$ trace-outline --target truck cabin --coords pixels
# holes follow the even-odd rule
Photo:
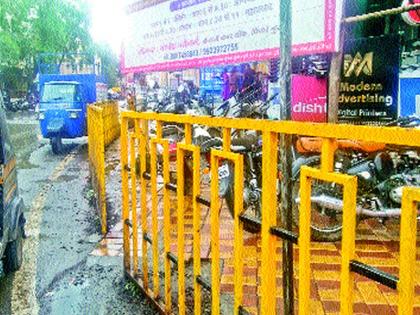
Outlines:
[[[80,107],[83,100],[82,86],[79,82],[67,81],[57,81],[55,82],[46,82],[43,87],[41,92],[40,107],[42,109],[65,109],[77,107]]]

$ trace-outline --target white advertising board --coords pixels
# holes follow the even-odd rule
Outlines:
[[[166,71],[207,66],[265,60],[278,57],[279,53],[279,0],[144,0],[133,2],[127,5],[127,29],[124,36],[124,47],[122,53],[121,66],[123,73],[138,72]],[[341,14],[342,0],[303,0],[293,2],[293,55],[303,55],[336,51],[338,44],[338,30]]]

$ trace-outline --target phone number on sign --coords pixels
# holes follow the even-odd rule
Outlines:
[[[234,44],[230,44],[215,46],[213,47],[203,48],[199,50],[194,50],[181,52],[169,53],[165,54],[164,59],[167,60],[171,60],[191,58],[195,57],[204,56],[234,52],[238,50],[239,50],[239,48],[238,43],[232,43]]]
[[[239,50],[238,43],[233,43],[231,44],[222,45],[206,48],[201,49],[202,51],[202,55],[210,55],[224,53],[233,52]]]

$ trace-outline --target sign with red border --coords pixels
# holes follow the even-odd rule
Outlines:
[[[279,57],[279,5],[278,0],[148,0],[132,2],[127,8],[127,25],[121,57],[121,69],[123,73],[163,71],[171,71],[183,69],[205,67],[213,65],[233,64],[271,59]],[[303,0],[293,2],[293,20],[292,24],[293,34],[293,53],[295,56],[331,52],[338,50],[339,24],[341,17],[342,0]]]

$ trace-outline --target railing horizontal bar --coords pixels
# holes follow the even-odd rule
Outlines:
[[[211,202],[208,200],[200,196],[197,196],[196,199],[197,202],[205,206],[209,207],[211,206]]]
[[[151,304],[155,307],[159,314],[165,315],[167,314],[159,303],[158,300],[154,299],[150,293],[150,291],[144,288],[143,284],[139,278],[134,276],[129,272],[125,270],[124,273],[125,277],[135,285],[147,299]]]
[[[261,220],[257,219],[258,218],[248,216],[243,214],[239,216],[240,220],[244,223],[255,225],[258,228],[256,229],[261,229]]]
[[[124,221],[125,225],[126,225],[132,228],[133,227],[132,222],[128,219],[127,219]]]
[[[178,263],[178,258],[173,254],[169,252],[167,254],[167,258],[175,264],[177,265]]]
[[[205,289],[209,292],[211,292],[212,289],[211,286],[210,282],[205,279],[201,276],[200,275],[196,277],[196,280],[198,284],[199,284]]]
[[[389,127],[386,128],[378,126],[352,126],[345,124],[315,123],[284,121],[270,121],[246,118],[240,119],[235,119],[222,117],[194,116],[175,114],[165,114],[129,112],[121,112],[122,119],[135,119],[156,120],[162,122],[170,122],[196,124],[212,127],[265,131],[288,134],[298,134],[302,136],[312,136],[328,138],[334,133],[334,138],[371,141],[378,143],[413,146],[420,142],[420,131],[413,128]]]
[[[285,239],[290,241],[297,245],[298,241],[298,237],[297,234],[287,230],[280,227],[271,227],[270,232],[271,234],[276,236],[282,239]]]
[[[246,310],[243,306],[239,306],[238,313],[240,315],[250,315],[251,313]]]
[[[177,192],[177,185],[170,183],[169,183],[165,185],[165,188],[171,191],[176,192]]]
[[[144,233],[143,236],[144,240],[145,240],[150,244],[154,243],[153,242],[151,238],[148,234],[149,233]]]
[[[143,178],[147,180],[151,180],[151,175],[149,173],[145,172],[143,172]]]
[[[358,261],[352,260],[350,263],[350,269],[351,271],[384,285],[392,289],[396,290],[399,279],[395,276],[380,270],[374,267],[370,266]]]

